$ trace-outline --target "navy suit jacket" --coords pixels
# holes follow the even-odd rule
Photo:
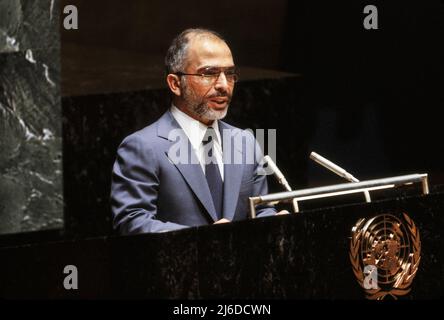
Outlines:
[[[111,203],[114,229],[121,234],[127,234],[170,231],[187,227],[213,224],[217,218],[211,195],[204,173],[188,140],[169,110],[161,118],[151,125],[126,137],[118,148],[117,157],[112,171]],[[225,134],[228,140],[223,140],[224,184],[223,217],[233,221],[247,219],[249,212],[248,197],[267,194],[267,176],[258,174],[260,168],[259,161],[262,155],[254,137],[250,132],[238,129],[219,120],[221,137]],[[174,140],[171,135],[173,129],[177,132],[182,132],[187,154],[188,163],[181,163],[174,157],[178,139]],[[276,214],[274,208],[264,206],[257,208],[257,217]]]

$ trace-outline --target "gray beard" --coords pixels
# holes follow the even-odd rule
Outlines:
[[[192,106],[192,111],[197,115],[203,118],[210,120],[218,120],[223,119],[226,115],[228,110],[229,104],[224,110],[220,111],[217,111],[212,109],[208,107],[206,103],[201,103],[196,105]]]
[[[217,111],[212,109],[204,102],[199,102],[201,103],[196,102],[197,99],[192,91],[188,87],[186,83],[184,83],[183,92],[184,90],[184,99],[186,103],[189,110],[197,117],[212,121],[216,120],[220,120],[224,118],[227,114],[228,109],[229,107],[229,103],[223,111]]]

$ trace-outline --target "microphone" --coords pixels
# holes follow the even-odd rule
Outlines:
[[[285,177],[274,162],[270,156],[267,155],[263,157],[266,164],[267,162],[269,166],[273,172],[279,183],[284,186],[284,188],[288,191],[292,191],[291,187],[290,186]],[[295,197],[292,201],[293,207],[294,212],[297,213],[299,212],[299,206],[296,198]]]
[[[292,191],[291,186],[290,188],[289,184],[286,179],[282,173],[271,158],[270,156],[266,155],[264,158],[265,162],[268,163],[268,164],[276,177],[279,183],[284,186],[287,191]]]
[[[359,182],[359,180],[342,168],[325,158],[315,152],[311,152],[310,157],[313,160],[324,167],[338,175],[342,177],[351,182]],[[366,200],[366,202],[371,202],[370,194],[369,194],[368,190],[365,190],[364,193]]]
[[[342,177],[351,182],[359,182],[359,180],[342,168],[323,157],[315,152],[310,153],[310,158],[316,162],[323,166],[329,170]]]

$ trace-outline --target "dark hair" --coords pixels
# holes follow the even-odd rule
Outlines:
[[[167,51],[165,59],[165,68],[167,74],[176,72],[183,71],[187,53],[188,46],[190,38],[189,36],[190,34],[199,36],[202,35],[206,35],[217,38],[225,42],[221,35],[214,31],[208,29],[200,28],[190,28],[185,30],[175,37]]]

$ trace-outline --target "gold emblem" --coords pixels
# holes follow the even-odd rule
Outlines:
[[[420,258],[421,245],[419,231],[416,227],[413,221],[407,214],[403,213],[401,219],[391,214],[382,214],[369,219],[360,219],[352,229],[352,234],[349,254],[353,270],[359,284],[366,292],[368,299],[383,299],[387,296],[392,296],[395,300],[399,296],[403,296],[410,292],[412,282],[418,269]]]

